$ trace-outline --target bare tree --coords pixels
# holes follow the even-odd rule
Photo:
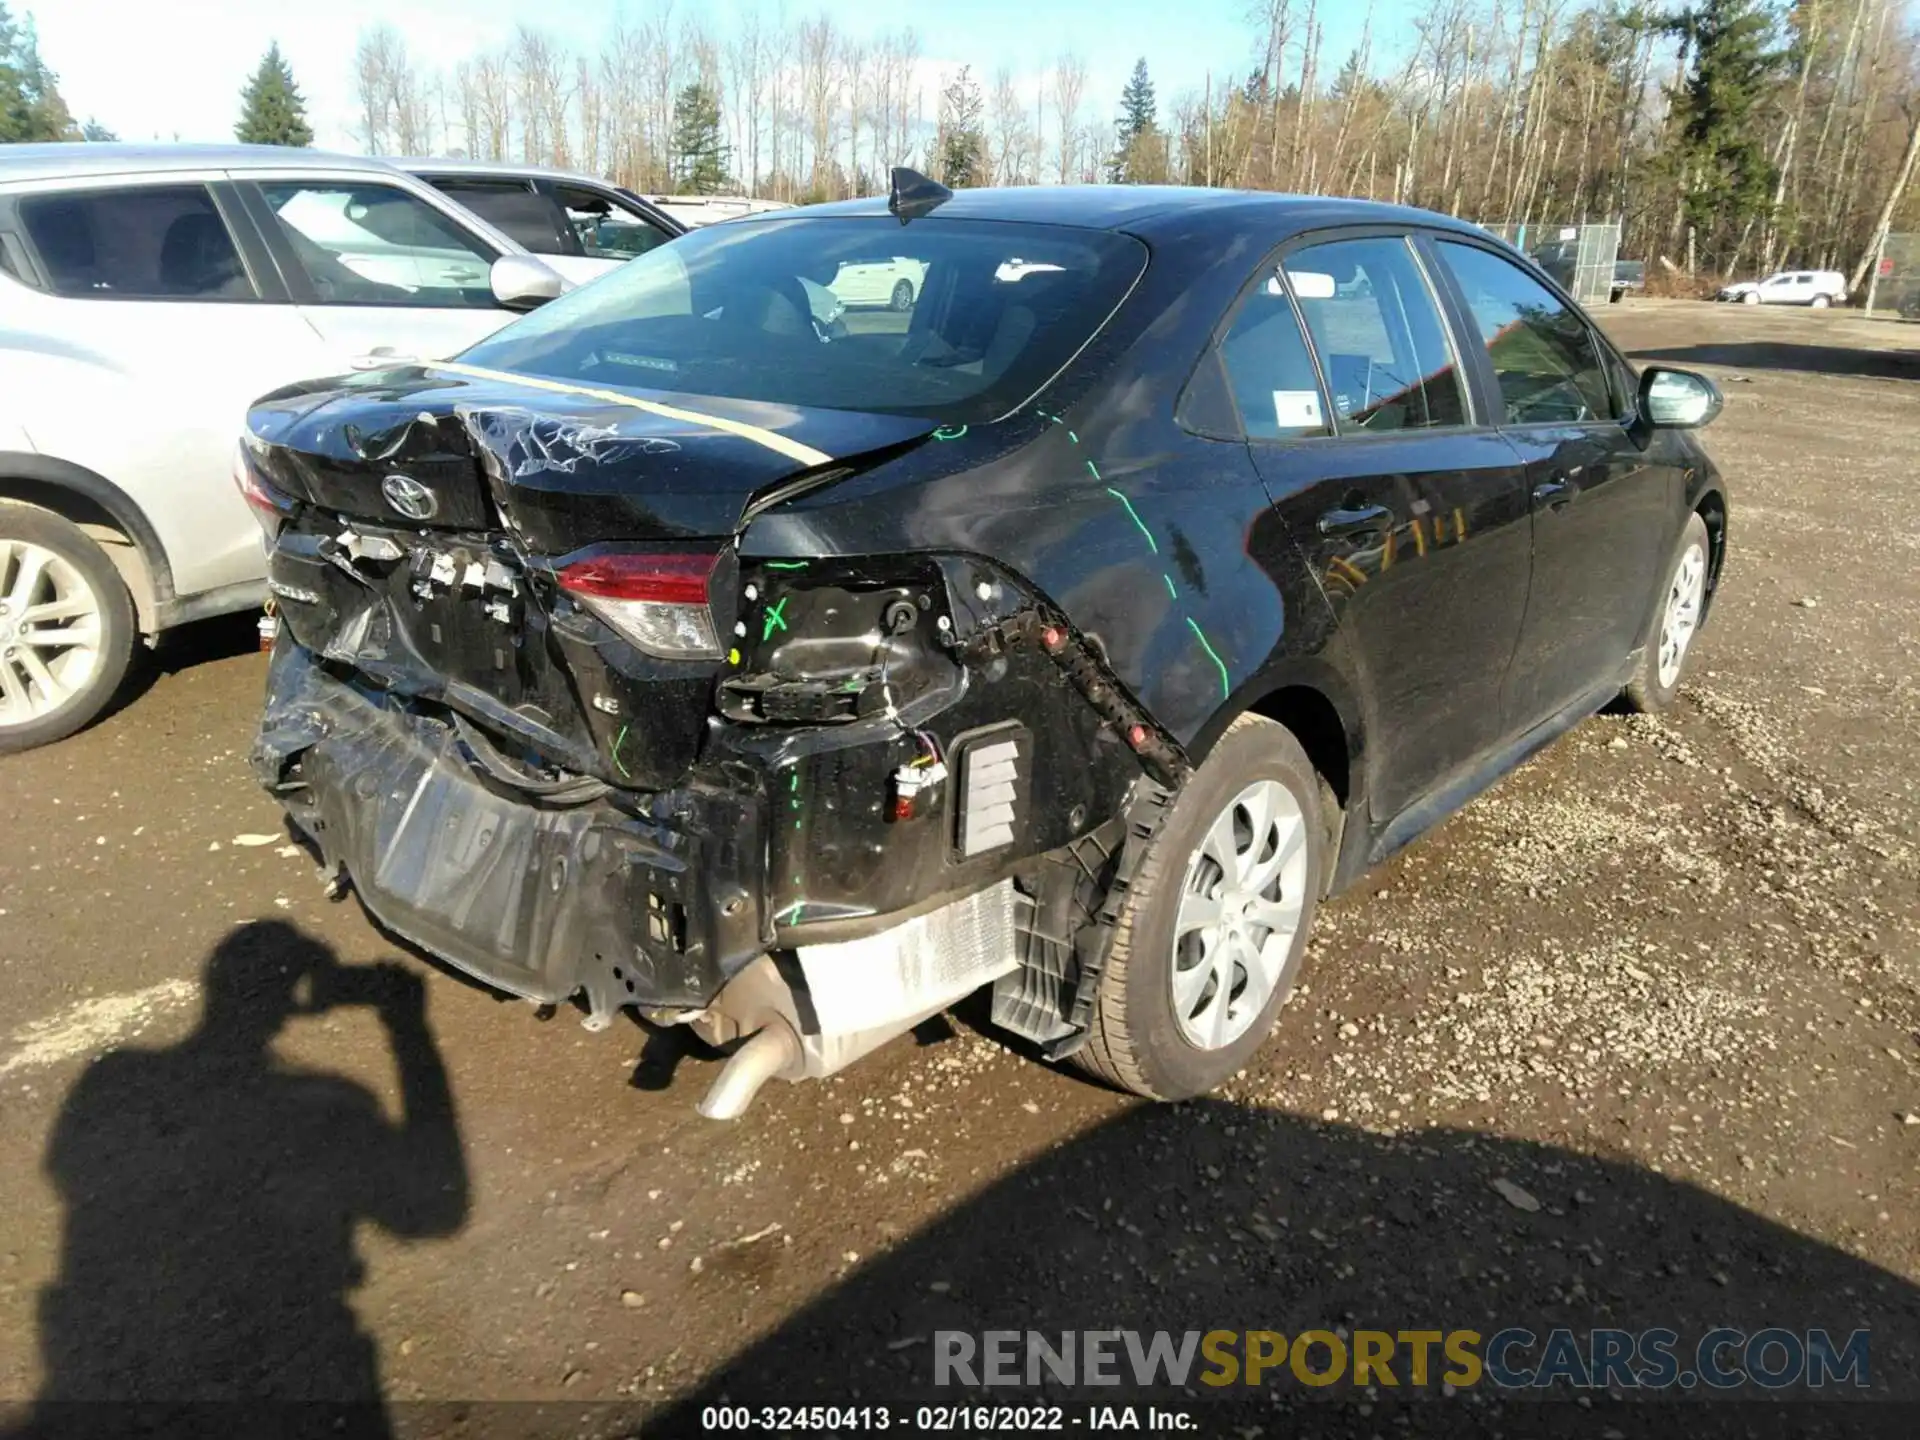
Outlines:
[[[1079,176],[1076,166],[1083,138],[1081,115],[1087,78],[1087,67],[1083,57],[1070,50],[1057,57],[1053,74],[1053,101],[1059,135],[1058,176],[1060,183],[1068,183]]]
[[[992,182],[1002,186],[1025,184],[1038,177],[1027,175],[1026,166],[1033,135],[1028,124],[1024,101],[1016,89],[1011,68],[1003,65],[996,71],[988,104],[988,144]]]
[[[807,170],[809,195],[814,199],[829,198],[839,191],[836,159],[839,104],[842,76],[840,61],[841,39],[830,17],[824,11],[810,21],[802,21],[798,35],[798,85],[811,147]]]
[[[759,140],[765,91],[764,43],[758,6],[751,6],[740,16],[734,36],[726,51],[731,103],[728,107],[734,157],[749,195],[757,193],[760,170]]]
[[[355,83],[361,141],[370,154],[388,153],[391,141],[393,124],[394,73],[397,67],[404,66],[404,47],[397,32],[391,25],[378,24],[362,32],[357,43],[355,59]]]
[[[605,128],[604,159],[613,180],[636,190],[650,188],[649,162],[650,154],[644,123],[643,79],[645,37],[616,20],[601,54],[599,70],[603,120]]]

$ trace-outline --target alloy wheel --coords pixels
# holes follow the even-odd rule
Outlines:
[[[1658,680],[1663,689],[1672,687],[1678,679],[1687,650],[1698,628],[1705,588],[1706,558],[1704,547],[1696,542],[1683,552],[1672,576],[1663,614],[1658,651]]]
[[[0,727],[20,726],[43,718],[62,707],[87,685],[100,663],[104,627],[99,599],[74,566],[55,551],[29,542],[0,537]]]

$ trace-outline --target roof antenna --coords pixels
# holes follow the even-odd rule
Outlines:
[[[888,207],[890,212],[898,217],[902,225],[928,214],[954,196],[950,189],[914,170],[906,167],[894,167],[891,172],[891,188]]]

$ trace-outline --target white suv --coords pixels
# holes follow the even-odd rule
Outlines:
[[[383,353],[443,356],[463,349],[565,286],[562,278],[503,234],[415,179],[377,161],[280,148],[49,144],[0,146],[0,753],[58,740],[91,720],[113,697],[139,640],[190,620],[259,606],[266,593],[260,535],[231,476],[247,406],[262,393],[298,380],[380,365]]]
[[[1730,284],[1718,291],[1717,300],[1751,304],[1789,304],[1825,308],[1845,301],[1848,294],[1844,277],[1837,272],[1815,271],[1784,271],[1770,275],[1759,281]]]

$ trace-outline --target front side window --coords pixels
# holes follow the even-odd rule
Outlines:
[[[1574,423],[1610,418],[1614,408],[1600,349],[1579,313],[1511,262],[1482,248],[1451,241],[1438,241],[1436,248],[1461,288],[1494,368],[1507,424]]]
[[[443,177],[432,181],[436,189],[485,220],[533,254],[576,256],[584,253],[564,213],[551,198],[536,191],[528,181],[508,179],[476,179],[465,177]]]
[[[30,197],[19,202],[20,219],[55,293],[67,296],[110,299],[247,300],[258,298],[231,235],[204,185],[191,184],[83,191]]]
[[[626,260],[644,254],[674,238],[642,213],[597,190],[575,185],[555,184],[554,192],[581,253],[597,258]]]
[[[377,183],[267,182],[259,185],[300,265],[314,285],[319,303],[454,308],[492,307],[496,303],[489,283],[493,253],[432,205],[402,190]]]
[[[1397,236],[1328,242],[1291,253],[1284,262],[1285,273],[1320,358],[1338,434],[1374,433],[1457,426],[1469,423],[1465,394],[1438,305],[1408,243]]]
[[[903,227],[890,217],[784,218],[707,227],[650,252],[593,284],[561,297],[481,342],[462,357],[474,364],[569,381],[646,388],[791,405],[919,416],[941,423],[972,423],[1003,416],[1039,390],[1105,322],[1145,267],[1146,247],[1128,235],[1069,227],[940,219],[936,214]],[[921,281],[911,312],[848,310],[828,288],[845,264],[908,262]]]
[[[1312,357],[1292,305],[1276,273],[1271,271],[1246,297],[1220,347],[1221,358],[1238,412],[1242,433],[1252,440],[1293,439],[1330,433]]]

